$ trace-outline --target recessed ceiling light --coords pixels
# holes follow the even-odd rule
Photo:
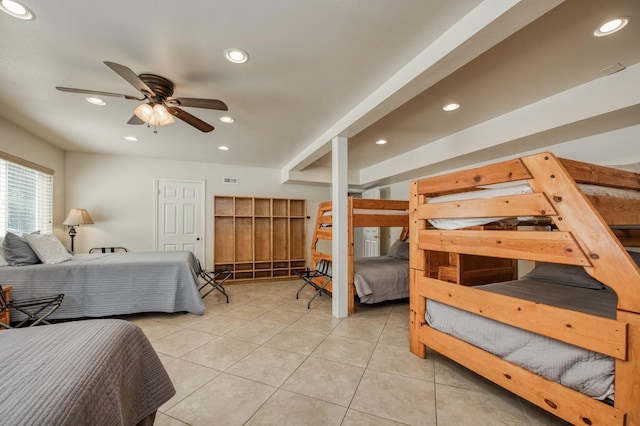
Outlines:
[[[444,106],[443,109],[445,111],[452,111],[457,110],[460,106],[459,104],[455,103],[451,103],[449,104]]]
[[[382,145],[387,144],[387,141],[383,139],[381,139],[374,142],[378,145]]]
[[[240,49],[234,48],[229,48],[224,51],[226,57],[230,62],[241,64],[247,62],[249,58],[248,53]]]
[[[125,136],[124,139],[128,141],[138,141],[138,138],[134,136]]]
[[[1,10],[10,15],[19,19],[26,20],[31,20],[35,19],[35,15],[25,6],[18,2],[14,0],[2,0],[0,3],[0,10]]]
[[[621,17],[609,21],[601,25],[593,32],[594,36],[599,37],[607,36],[616,32],[624,28],[629,22],[630,18],[626,17]]]
[[[233,117],[227,116],[223,116],[219,118],[220,121],[224,123],[230,124],[235,122],[235,120]]]
[[[107,102],[99,98],[95,97],[88,97],[84,99],[86,100],[86,101],[94,105],[103,106],[107,105]]]
[[[218,146],[218,149],[222,151],[228,151],[229,149],[229,147],[228,146],[220,145],[222,146]]]

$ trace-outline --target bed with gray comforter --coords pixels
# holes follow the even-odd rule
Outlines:
[[[189,251],[177,251],[175,252],[141,252],[90,254],[75,254],[71,260],[56,264],[40,264],[24,266],[8,266],[0,267],[0,281],[2,285],[12,287],[11,296],[15,299],[20,299],[49,296],[62,293],[65,295],[61,307],[48,319],[64,319],[120,315],[147,312],[189,312],[201,315],[204,311],[204,305],[198,291],[198,279],[196,273],[196,257]],[[12,312],[12,321],[21,319],[19,313]]]
[[[409,259],[390,256],[379,256],[377,257],[369,257],[359,258],[354,260],[354,284],[361,303],[369,304],[378,303],[384,301],[400,299],[409,297]]]
[[[535,373],[597,399],[613,399],[614,389],[614,362],[613,358],[492,320],[427,299],[427,323],[434,328],[472,344]],[[617,296],[613,291],[587,274],[582,267],[542,263],[520,280],[478,286],[475,288],[603,317],[616,318]]]
[[[152,424],[157,409],[174,395],[175,391],[170,379],[152,346],[140,328],[133,324],[122,320],[109,319],[79,321],[29,328],[0,331],[0,375],[2,382],[0,389],[0,425],[122,425]]]

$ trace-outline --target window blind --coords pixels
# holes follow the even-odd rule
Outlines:
[[[52,233],[53,229],[52,223],[53,213],[53,175],[35,169],[0,158],[0,237],[8,231],[16,233],[28,233],[38,231],[45,233]]]

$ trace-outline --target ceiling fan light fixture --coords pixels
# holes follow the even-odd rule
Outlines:
[[[623,29],[629,22],[630,18],[626,17],[620,17],[615,19],[610,20],[601,25],[595,30],[594,29],[593,35],[597,37],[602,37],[607,36]]]
[[[223,116],[219,118],[220,121],[227,124],[231,124],[235,122],[235,120],[233,117],[229,116]]]
[[[248,61],[249,57],[248,53],[241,49],[235,48],[227,48],[224,52],[226,58],[231,62],[239,64],[245,63]]]
[[[14,0],[2,0],[0,3],[0,10],[1,10],[13,17],[24,20],[32,20],[36,18],[32,11],[25,6],[18,2]]]
[[[148,103],[139,105],[134,111],[134,114],[145,123],[151,126],[162,126],[176,122],[173,117],[164,106],[161,104],[152,105]]]

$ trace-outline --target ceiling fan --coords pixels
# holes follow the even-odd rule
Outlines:
[[[173,97],[174,83],[166,78],[159,75],[146,73],[137,75],[129,67],[112,62],[104,61],[105,64],[141,92],[142,97],[133,96],[115,93],[91,90],[63,87],[55,87],[61,91],[103,96],[118,97],[130,100],[145,101],[145,103],[137,107],[135,113],[127,123],[137,125],[143,124],[152,125],[163,125],[173,122],[172,115],[203,132],[211,132],[214,127],[180,108],[185,107],[203,108],[224,111],[229,110],[224,102],[214,99],[208,99],[177,97]]]

